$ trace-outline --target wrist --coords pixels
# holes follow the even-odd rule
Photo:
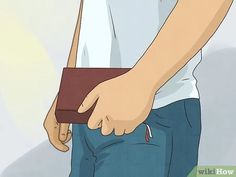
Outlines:
[[[137,63],[129,72],[129,73],[134,80],[136,80],[139,85],[140,88],[147,90],[151,92],[153,92],[154,95],[156,91],[156,83],[154,79],[155,78],[151,73],[148,68],[144,66],[139,63]]]

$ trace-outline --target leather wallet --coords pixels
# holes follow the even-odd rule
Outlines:
[[[73,123],[86,124],[94,109],[96,105],[96,101],[94,104],[89,110],[83,113],[78,113],[78,109],[89,92],[94,88],[100,83],[104,81],[108,80],[121,75],[125,73],[131,69],[129,68],[64,68],[62,74],[59,92],[57,101],[55,114],[56,116],[57,122],[62,123]]]

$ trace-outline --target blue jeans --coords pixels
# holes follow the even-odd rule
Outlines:
[[[138,126],[133,133],[122,136],[108,135],[110,136],[102,136],[99,130],[91,130],[87,128],[87,125],[77,124],[73,124],[72,153],[72,162],[70,177],[185,177],[189,174],[193,167],[197,165],[199,141],[201,130],[201,112],[199,99],[195,98],[190,98],[177,101],[163,107],[156,109],[152,109],[145,122]]]

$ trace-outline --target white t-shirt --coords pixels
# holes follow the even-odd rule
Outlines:
[[[84,0],[79,46],[77,56],[77,67],[108,67],[129,68],[134,66],[151,43],[157,34],[178,0],[97,0]],[[198,91],[196,85],[196,80],[193,74],[195,68],[201,60],[201,50],[177,73],[156,92],[153,108],[158,108],[179,100],[187,98],[199,98]]]

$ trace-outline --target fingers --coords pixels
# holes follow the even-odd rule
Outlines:
[[[59,134],[59,140],[63,142],[65,142],[67,140],[68,132],[70,124],[65,123],[61,123],[60,125]]]
[[[107,115],[105,118],[101,119],[96,119],[97,116],[95,115],[100,115],[97,113],[93,115],[92,115],[89,120],[88,123],[88,127],[91,129],[96,129],[101,128],[101,134],[105,136],[110,135],[114,130],[114,134],[117,136],[122,136],[122,135],[131,133],[136,129],[134,128],[129,128],[125,129],[125,127],[117,124],[115,128],[113,122]],[[103,116],[99,116],[97,117],[101,117]]]
[[[98,98],[97,88],[96,90],[96,88],[92,90],[86,97],[80,106],[78,110],[79,113],[81,113],[85,112],[95,103]]]
[[[124,135],[125,131],[124,128],[120,127],[116,127],[118,128],[115,128],[115,134],[116,136],[120,136]]]
[[[101,127],[101,122],[103,118],[104,117],[101,109],[99,109],[99,105],[97,103],[97,106],[95,108],[88,121],[88,128],[92,129],[96,129],[100,127]]]
[[[98,109],[99,105],[98,107],[95,107],[95,109],[91,116],[90,117],[88,123],[88,127],[91,129],[96,129],[101,128],[101,134],[105,136],[110,135],[113,131],[114,129],[114,134],[117,136],[121,136],[125,134],[128,134],[133,132],[135,128],[129,128],[125,129],[125,126],[118,125],[114,125],[114,122],[108,117],[110,116],[105,116],[105,118],[101,118],[103,117],[99,110]]]
[[[65,152],[69,150],[69,147],[59,140],[59,128],[60,128],[59,124],[57,125],[54,125],[56,126],[50,128],[54,128],[49,131],[47,129],[47,133],[49,138],[50,143],[57,149],[60,151]]]
[[[102,125],[101,130],[102,135],[106,136],[112,133],[114,128],[113,127],[113,126],[111,121],[108,117],[107,115],[106,118],[105,117],[102,121]]]
[[[64,142],[65,143],[69,142],[71,140],[72,136],[72,133],[69,129],[68,133],[67,138]]]
[[[128,128],[126,129],[125,130],[125,134],[129,134],[133,132],[135,129],[136,128]]]
[[[44,127],[46,131],[50,142],[56,149],[60,151],[65,152],[69,150],[69,147],[66,145],[64,144],[67,142],[71,139],[71,131],[69,130],[67,134],[67,137],[64,142],[60,141],[59,137],[60,127],[61,127],[59,123],[54,119],[50,118],[48,118],[44,123]],[[68,125],[63,125],[62,128],[63,130],[61,131],[65,131],[66,127],[70,128],[69,127]]]

